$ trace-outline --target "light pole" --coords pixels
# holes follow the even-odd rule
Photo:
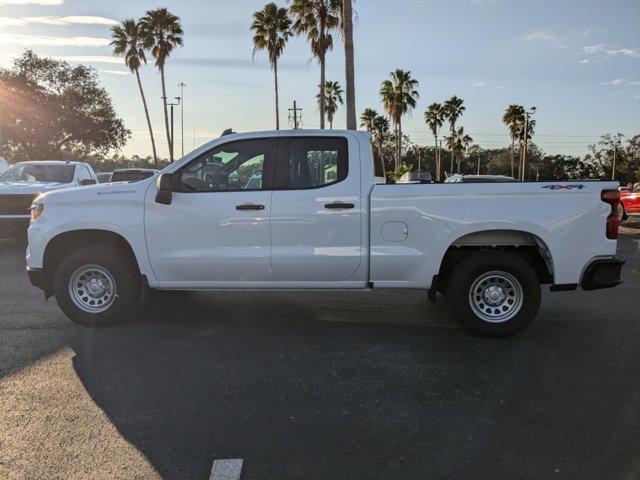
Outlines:
[[[523,153],[521,162],[520,175],[519,181],[524,181],[526,169],[526,159],[528,142],[529,130],[530,116],[534,114],[536,110],[536,106],[532,106],[530,110],[525,112],[524,142]]]
[[[181,97],[174,97],[176,101],[175,103],[167,103],[168,106],[170,106],[170,121],[171,119],[170,136],[171,140],[170,145],[170,161],[173,162],[174,160],[174,107],[180,105],[181,101]]]
[[[181,88],[181,94],[180,98],[182,99],[181,106],[181,155],[184,156],[184,88],[186,85],[186,83],[182,82],[177,85]]]

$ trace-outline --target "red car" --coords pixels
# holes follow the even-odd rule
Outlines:
[[[621,190],[620,195],[620,199],[621,203],[619,204],[620,212],[620,216],[623,220],[627,218],[628,214],[640,214],[640,183],[634,185],[633,189],[625,189]]]

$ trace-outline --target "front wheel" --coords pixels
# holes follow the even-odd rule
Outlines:
[[[114,325],[128,320],[136,311],[141,295],[141,283],[135,266],[129,257],[116,249],[99,245],[91,245],[71,253],[62,260],[54,276],[54,291],[57,302],[63,312],[74,322],[88,326],[101,326]]]
[[[535,319],[541,302],[541,290],[538,278],[532,267],[519,257],[508,252],[494,251],[477,252],[465,259],[453,270],[449,279],[448,294],[457,318],[464,327],[476,334],[484,336],[501,337],[511,336],[523,330]]]

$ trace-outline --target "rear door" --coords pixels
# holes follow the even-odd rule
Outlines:
[[[344,137],[283,136],[281,140],[276,168],[276,188],[272,196],[271,219],[271,263],[276,281],[303,282],[319,283],[353,281],[363,261],[362,235],[363,207],[360,185],[360,159],[356,140],[349,141]]]

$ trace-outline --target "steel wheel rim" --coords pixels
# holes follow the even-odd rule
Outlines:
[[[117,291],[115,279],[107,269],[98,265],[85,265],[80,267],[71,275],[68,286],[69,290],[69,294],[76,307],[88,313],[101,313],[109,309],[115,300]]]
[[[484,321],[491,323],[503,323],[515,317],[521,309],[523,304],[524,296],[522,287],[520,283],[514,276],[507,272],[501,271],[492,271],[480,275],[472,284],[469,291],[469,303],[474,314]]]

